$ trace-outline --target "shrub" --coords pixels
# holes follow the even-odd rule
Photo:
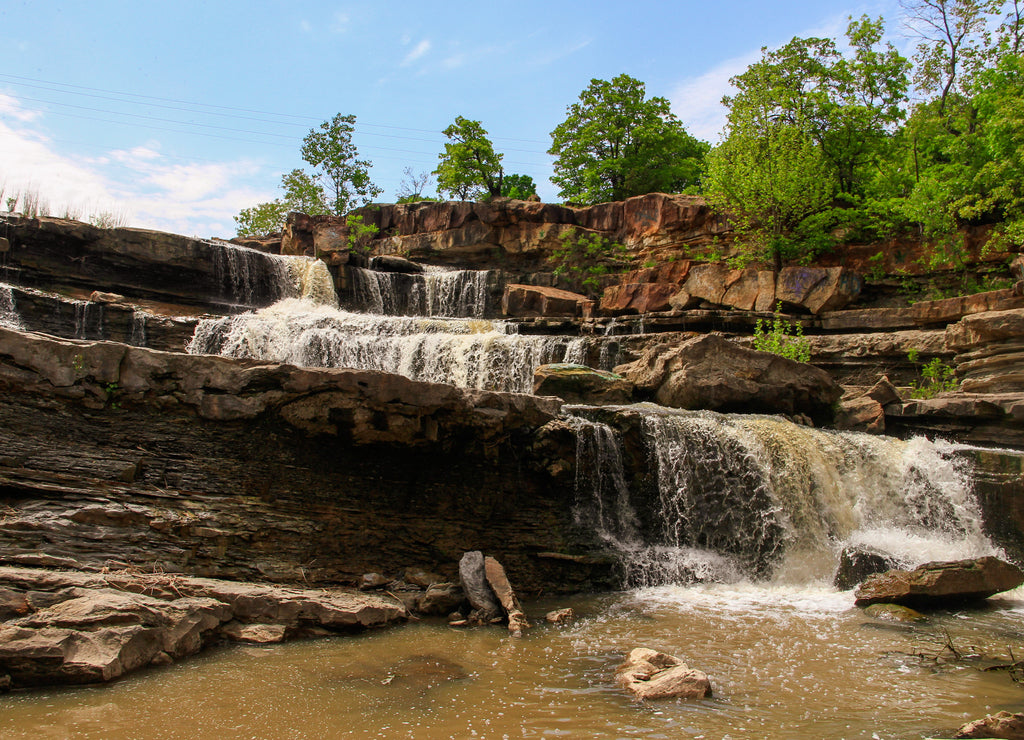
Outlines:
[[[809,362],[811,353],[809,340],[804,336],[802,327],[799,323],[786,321],[781,315],[781,303],[778,303],[773,318],[769,324],[763,319],[758,319],[755,326],[753,343],[754,349],[775,354],[790,359],[802,362]]]

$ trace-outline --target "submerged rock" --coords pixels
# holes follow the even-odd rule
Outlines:
[[[857,606],[864,606],[877,603],[894,603],[916,607],[938,607],[987,598],[997,593],[1015,588],[1024,583],[1024,573],[1016,566],[991,556],[978,559],[927,563],[911,571],[893,570],[868,577],[855,592]]]
[[[926,621],[927,617],[914,609],[896,604],[884,603],[878,603],[866,607],[864,611],[865,615],[875,619],[897,622],[919,622]]]
[[[550,611],[545,615],[545,619],[548,623],[555,624],[567,624],[575,620],[575,614],[573,608],[564,608],[561,609]]]
[[[616,671],[616,680],[619,685],[628,691],[639,701],[650,699],[675,698],[703,698],[711,695],[711,686],[707,675],[701,671],[690,668],[678,658],[647,648],[636,648],[629,653],[625,661]]]

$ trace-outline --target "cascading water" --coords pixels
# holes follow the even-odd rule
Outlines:
[[[4,284],[0,284],[0,325],[6,328],[19,330],[23,328],[14,299],[13,292],[11,286]]]
[[[409,315],[451,317],[480,317],[486,314],[488,271],[462,270],[447,270],[427,267],[423,273],[414,274],[398,273],[352,268],[352,298],[354,306],[371,313],[387,315]]]
[[[532,390],[533,372],[539,365],[552,362],[581,362],[585,351],[585,341],[579,338],[520,335],[508,332],[513,326],[496,320],[395,317],[353,313],[297,300],[285,300],[265,309],[229,317],[201,320],[187,349],[191,354],[215,354],[318,367],[340,367],[397,373],[413,379],[450,384],[470,388],[527,393]]]
[[[596,410],[576,406],[578,518],[620,552],[626,582],[632,586],[712,580],[729,582],[745,578],[804,584],[830,578],[842,547],[865,544],[884,550],[908,566],[929,560],[975,557],[996,552],[982,531],[980,515],[972,499],[969,472],[952,447],[918,438],[908,442],[885,437],[825,431],[799,426],[777,417],[675,411],[646,404],[614,411],[637,422],[650,458],[649,504],[628,484],[616,429],[582,417]]]
[[[287,298],[303,298],[319,304],[338,305],[332,277],[322,260],[301,256],[275,255],[237,245],[211,241],[215,275],[225,293],[230,296],[237,304],[246,306],[265,305]]]

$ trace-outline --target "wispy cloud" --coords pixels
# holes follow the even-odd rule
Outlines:
[[[432,47],[431,43],[428,39],[424,39],[417,44],[413,49],[408,52],[401,62],[399,66],[408,66],[428,53]]]
[[[348,13],[341,11],[336,11],[332,17],[329,26],[330,32],[337,34],[345,33],[348,29],[350,25],[350,17]]]
[[[682,81],[668,94],[672,110],[684,124],[690,134],[698,138],[714,142],[724,127],[726,120],[726,109],[721,104],[721,98],[731,91],[730,78],[743,72],[752,63],[760,58],[760,49],[744,55],[728,59],[699,76]]]
[[[534,67],[544,67],[571,55],[587,47],[593,42],[594,38],[587,38],[560,48],[554,48],[549,50],[545,53],[539,54],[530,61],[530,65]]]
[[[9,117],[21,122],[28,122],[34,120],[40,115],[39,112],[25,108],[17,98],[1,93],[0,94],[0,116]]]

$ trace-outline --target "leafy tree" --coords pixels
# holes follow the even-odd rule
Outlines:
[[[463,200],[478,197],[485,194],[495,197],[502,195],[504,172],[501,162],[503,155],[496,153],[486,131],[479,121],[468,120],[461,116],[442,132],[450,139],[445,145],[445,151],[439,155],[439,164],[434,173],[437,177],[439,192],[451,194]]]
[[[531,196],[536,194],[536,186],[532,178],[528,175],[516,174],[510,174],[504,176],[502,184],[502,196],[522,200],[526,200]]]
[[[307,173],[300,169],[295,169],[282,177],[281,187],[284,191],[284,198],[243,209],[235,218],[238,236],[259,236],[281,230],[289,212],[296,211],[312,215],[329,212],[322,189]]]
[[[691,137],[670,110],[668,99],[657,97],[646,99],[645,84],[623,73],[609,81],[594,79],[567,110],[567,117],[551,134],[553,142],[549,153],[556,156],[552,181],[559,186],[561,197],[573,202],[588,204],[620,199],[649,192],[680,192],[695,186],[699,179],[702,159],[708,148],[707,144]]]
[[[356,119],[354,115],[343,116],[339,112],[332,120],[323,122],[318,129],[311,129],[304,139],[301,151],[303,159],[314,168],[313,179],[327,195],[327,200],[331,211],[337,215],[344,215],[359,202],[367,204],[384,191],[372,183],[369,176],[370,161],[358,159],[358,150],[351,140]]]

